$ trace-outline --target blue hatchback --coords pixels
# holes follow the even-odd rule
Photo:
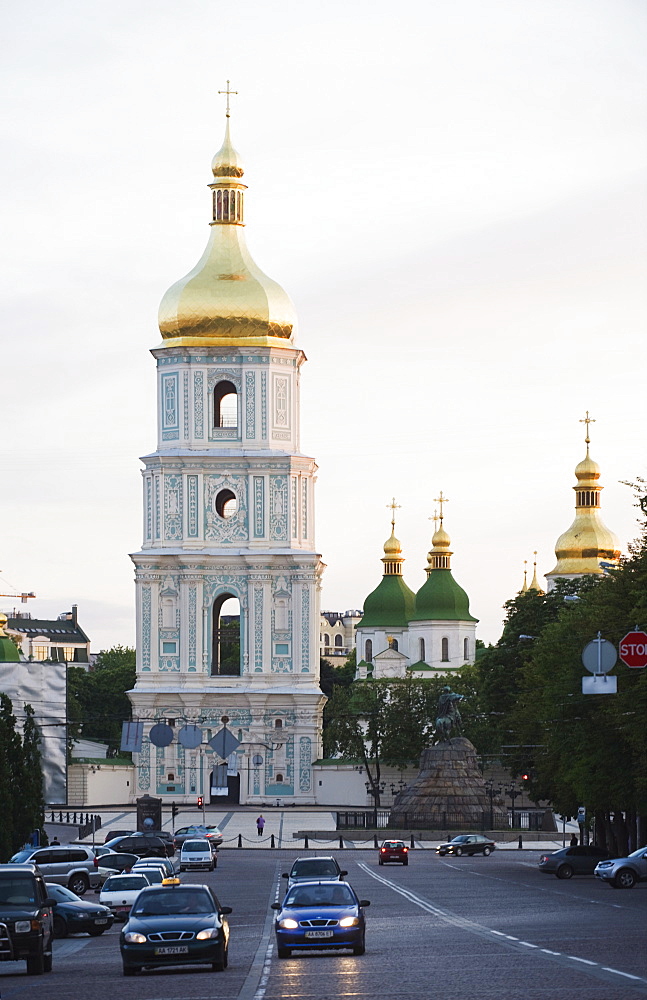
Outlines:
[[[272,904],[272,909],[279,910],[275,923],[278,958],[288,958],[293,949],[331,949],[350,948],[356,956],[365,953],[365,917],[362,909],[370,905],[369,900],[359,900],[349,883],[336,881],[300,882],[289,890],[283,902]]]

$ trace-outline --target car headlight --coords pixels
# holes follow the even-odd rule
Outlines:
[[[339,922],[339,927],[347,927],[356,926],[360,923],[358,917],[344,917]]]
[[[285,929],[295,929],[299,927],[298,922],[291,918],[286,918],[279,921],[278,926]]]
[[[219,934],[219,928],[212,927],[210,928],[206,928],[196,934],[196,940],[207,940],[214,939],[218,938]]]
[[[124,936],[124,940],[128,943],[142,944],[146,943],[146,936],[138,932],[127,932]]]
[[[27,920],[21,920],[15,922],[15,933],[28,933],[31,929],[31,921]]]
[[[601,862],[596,866],[599,868],[608,868],[612,867],[612,862]]]

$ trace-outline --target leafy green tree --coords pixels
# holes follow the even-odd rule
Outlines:
[[[14,840],[14,848],[18,848],[26,841],[34,830],[42,830],[44,822],[44,811],[43,774],[40,747],[40,732],[35,721],[35,714],[31,705],[24,704],[25,718],[22,731],[22,742],[20,792],[14,799],[14,828],[17,840]]]
[[[343,687],[347,687],[353,682],[356,670],[356,659],[355,650],[353,649],[346,659],[343,665],[339,666],[332,664],[328,659],[320,658],[320,686],[322,690],[327,697],[331,697],[335,686],[339,685]]]
[[[136,676],[136,656],[134,648],[117,645],[99,654],[91,671],[73,667],[68,668],[68,711],[75,735],[108,743],[110,752],[119,752],[122,722],[131,719],[131,705],[126,692],[134,687]]]
[[[18,730],[11,700],[4,692],[0,697],[0,794],[3,807],[3,820],[0,826],[0,862],[6,862],[12,854],[25,844],[35,829],[42,830],[44,805],[43,798],[43,779],[40,752],[40,734],[34,720],[34,711],[30,705],[25,705],[25,719],[22,739]]]

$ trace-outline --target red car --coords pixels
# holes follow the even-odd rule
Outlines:
[[[378,860],[379,866],[387,863],[396,862],[406,866],[408,863],[408,850],[403,841],[397,840],[385,840],[379,849]]]

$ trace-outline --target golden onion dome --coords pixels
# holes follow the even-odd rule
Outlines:
[[[400,555],[402,551],[400,541],[395,536],[393,530],[390,538],[384,543],[384,552],[386,556]]]
[[[284,289],[258,268],[247,249],[244,232],[246,185],[242,183],[243,169],[239,155],[231,143],[228,118],[224,140],[212,163],[213,181],[209,186],[212,192],[212,213],[210,238],[201,259],[189,273],[171,286],[163,297],[159,310],[159,326],[163,340],[162,347],[219,346],[292,346],[296,325],[296,316],[293,304]]]
[[[589,444],[588,425],[592,422],[587,413],[586,457],[576,466],[575,472],[577,483],[573,488],[576,492],[575,519],[569,528],[559,536],[555,548],[557,564],[546,576],[549,581],[562,577],[574,577],[586,574],[602,575],[609,566],[617,565],[621,555],[620,544],[617,537],[602,521],[600,513],[600,497],[603,487],[599,484],[600,466],[589,456]]]

